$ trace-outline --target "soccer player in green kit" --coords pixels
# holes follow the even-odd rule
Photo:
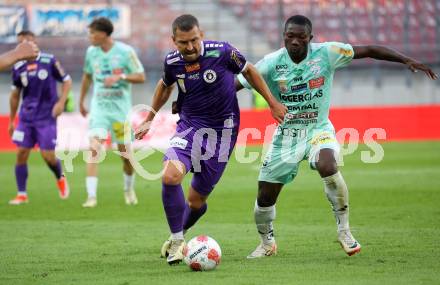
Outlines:
[[[112,135],[112,140],[117,143],[120,153],[126,153],[130,145],[125,143],[126,131],[126,119],[131,107],[131,83],[143,83],[145,79],[144,70],[133,48],[126,44],[112,39],[113,25],[111,21],[103,17],[93,20],[89,26],[89,39],[92,45],[87,50],[81,88],[80,105],[80,112],[85,117],[88,112],[83,102],[93,81],[93,96],[91,102],[89,128],[91,157],[87,165],[86,185],[88,197],[83,207],[94,207],[98,204],[96,196],[98,180],[97,174],[98,170],[99,151],[107,137],[109,131]],[[134,170],[128,158],[122,156],[124,177],[124,193],[126,205],[137,205],[137,198],[134,191]]]
[[[277,250],[273,232],[273,221],[276,215],[275,204],[282,187],[293,180],[297,173],[300,161],[307,159],[312,169],[316,169],[323,180],[325,192],[334,212],[337,224],[338,240],[346,253],[350,256],[360,251],[361,246],[351,234],[349,226],[348,189],[338,168],[336,158],[339,151],[339,145],[336,139],[334,128],[328,117],[330,104],[330,93],[335,69],[348,65],[353,59],[370,58],[402,63],[414,72],[421,69],[430,79],[437,79],[437,76],[429,67],[388,48],[380,46],[354,46],[337,42],[310,43],[313,37],[311,20],[301,15],[289,17],[285,24],[284,37],[285,47],[265,56],[256,65],[275,97],[288,108],[283,124],[279,125],[273,137],[271,145],[260,170],[257,197],[254,210],[256,226],[261,238],[261,243],[247,258],[257,258],[276,254]],[[240,74],[236,83],[237,90],[251,87]]]

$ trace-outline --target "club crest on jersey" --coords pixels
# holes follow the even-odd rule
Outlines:
[[[310,67],[310,71],[315,75],[317,75],[321,73],[321,67],[318,65],[313,65]]]
[[[278,83],[279,91],[282,93],[286,93],[288,91],[287,82],[286,80],[279,80]]]
[[[204,81],[208,83],[212,83],[216,80],[217,76],[216,72],[214,70],[210,69],[206,70],[203,74],[203,77]]]

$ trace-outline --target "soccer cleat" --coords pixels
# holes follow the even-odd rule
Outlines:
[[[128,191],[124,191],[125,203],[128,205],[137,205],[138,203],[137,197],[135,192],[134,190],[130,190]]]
[[[277,247],[276,243],[274,243],[271,245],[270,245],[262,243],[261,244],[257,246],[257,247],[252,253],[247,256],[248,259],[260,258],[263,257],[275,255],[277,254]]]
[[[342,247],[345,252],[350,256],[351,256],[361,251],[361,246],[354,238],[349,230],[345,230],[347,231],[340,231],[338,234],[338,240]]]
[[[60,179],[57,182],[58,189],[59,191],[59,195],[61,199],[66,199],[69,197],[70,191],[68,183],[66,178],[63,174]]]
[[[168,251],[167,261],[169,265],[177,264],[181,262],[184,259],[183,250],[184,249],[186,244],[185,243],[184,239],[179,239],[177,240],[172,240],[170,241],[170,245]]]
[[[163,244],[161,248],[161,253],[160,257],[163,258],[164,258],[168,257],[169,253],[168,252],[171,245],[171,241],[172,237],[170,236]]]
[[[82,204],[82,207],[87,208],[92,208],[97,206],[97,198],[95,197],[88,197],[85,203]]]
[[[14,199],[9,201],[9,204],[12,205],[19,205],[23,204],[28,203],[28,199],[27,195],[22,195],[18,194]]]

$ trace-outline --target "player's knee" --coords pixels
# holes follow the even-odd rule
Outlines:
[[[277,197],[282,187],[277,184],[276,184],[260,181],[259,184],[259,189],[258,193],[257,202],[258,206],[263,207],[268,207],[272,206],[276,203]]]
[[[316,163],[317,169],[321,177],[327,177],[333,175],[338,172],[338,170],[337,163],[334,161],[330,161],[324,162],[326,161],[318,161],[317,165]]]
[[[166,171],[163,176],[162,179],[163,184],[168,185],[176,185],[180,184],[183,178],[178,172]]]
[[[197,210],[201,208],[205,203],[206,202],[202,199],[193,198],[189,198],[188,201],[188,206],[193,210]]]

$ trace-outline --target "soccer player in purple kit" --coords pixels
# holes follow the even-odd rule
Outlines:
[[[167,256],[167,262],[171,265],[183,260],[184,234],[207,210],[206,200],[223,173],[230,155],[236,142],[239,124],[239,108],[234,83],[234,75],[241,73],[250,83],[268,102],[273,116],[278,122],[282,122],[287,109],[274,99],[263,79],[252,64],[248,63],[240,52],[227,42],[203,41],[203,33],[199,28],[198,20],[193,15],[182,15],[175,19],[172,25],[173,34],[172,38],[177,50],[168,54],[165,59],[163,76],[157,84],[152,103],[152,110],[136,132],[136,138],[141,139],[147,132],[156,112],[165,104],[177,82],[179,93],[175,108],[179,113],[180,119],[177,124],[176,134],[170,141],[170,146],[164,157],[164,172],[162,180],[162,199],[171,235],[162,247],[161,253],[163,257]],[[186,203],[181,183],[188,170],[194,173]]]
[[[56,119],[63,111],[65,102],[72,83],[69,75],[65,72],[60,63],[52,54],[40,53],[35,60],[17,62],[13,68],[12,78],[13,82],[10,100],[10,114],[8,131],[13,141],[18,147],[15,171],[18,195],[8,203],[12,205],[19,205],[28,202],[26,185],[28,176],[27,160],[33,147],[38,144],[42,157],[56,177],[60,198],[65,200],[69,195],[69,188],[59,160],[55,156],[55,150],[57,134]],[[27,42],[35,43],[35,35],[29,31],[23,31],[18,34],[17,38],[20,43]],[[14,128],[14,123],[20,99],[20,93],[23,99],[21,106],[18,126]],[[62,94],[58,98],[56,82],[62,82]]]

